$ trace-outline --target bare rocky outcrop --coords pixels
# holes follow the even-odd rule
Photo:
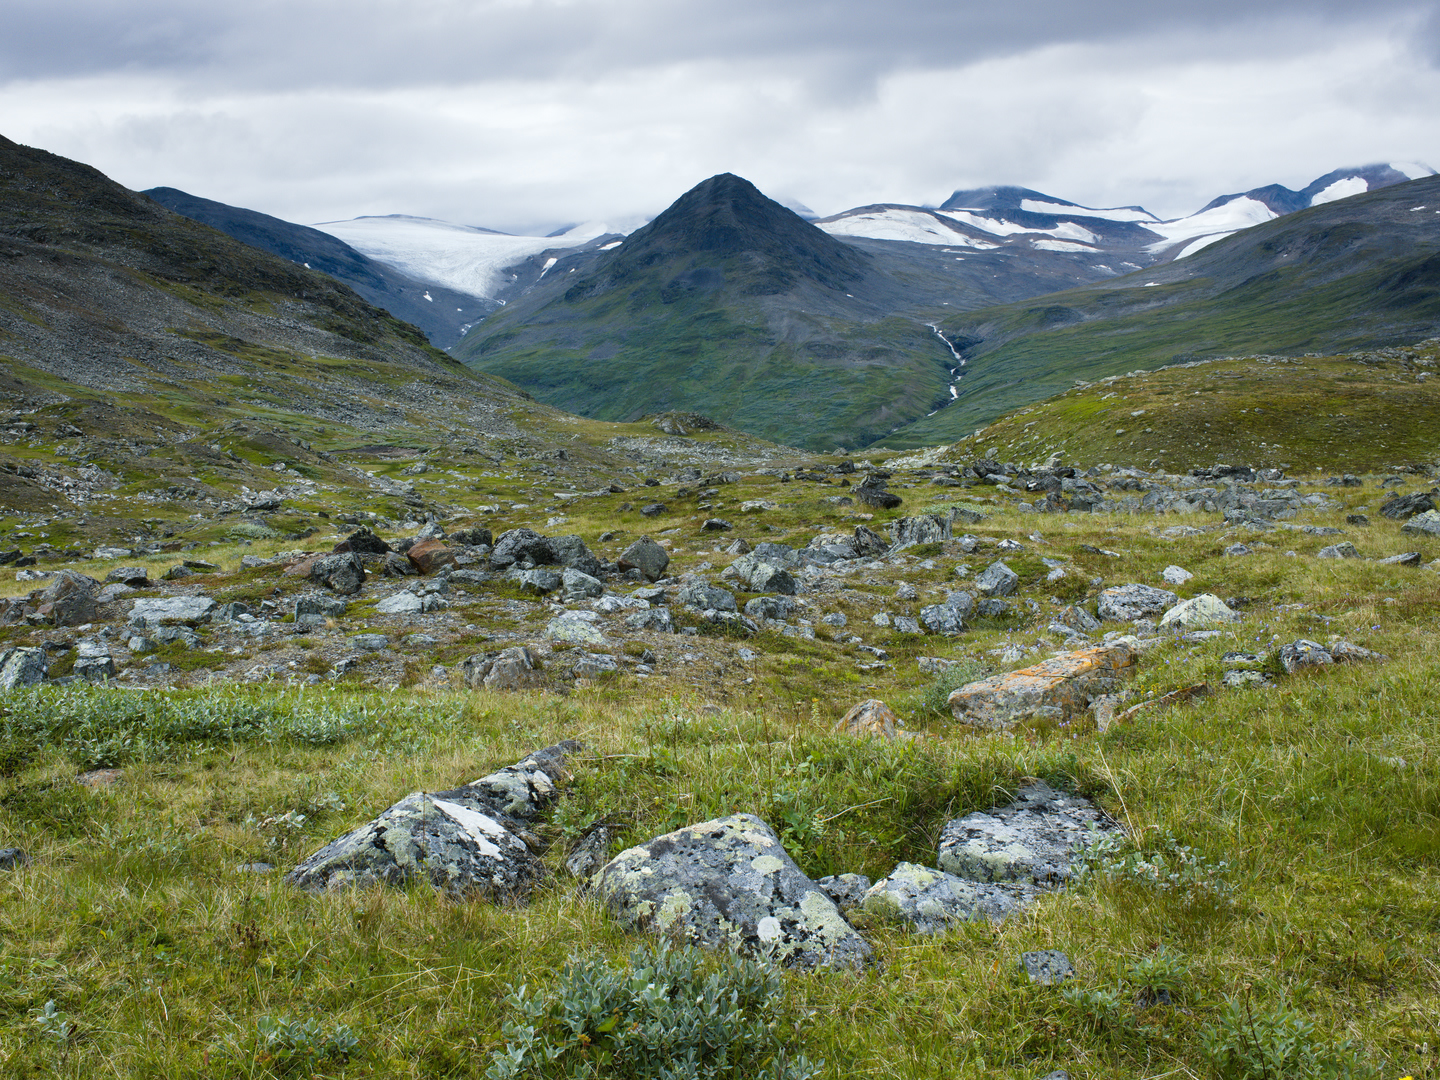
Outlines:
[[[1035,665],[974,682],[952,691],[947,701],[956,721],[981,730],[1005,730],[1026,719],[1037,717],[1063,719],[1082,713],[1094,697],[1114,692],[1134,670],[1137,654],[1127,643],[1117,642],[1062,654]]]

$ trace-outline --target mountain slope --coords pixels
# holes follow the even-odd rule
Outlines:
[[[166,208],[220,231],[237,240],[341,280],[369,302],[424,330],[432,345],[445,349],[461,338],[463,329],[500,305],[481,297],[418,280],[365,255],[328,233],[260,213],[193,196],[173,188],[159,187],[142,192]]]
[[[1046,296],[1043,303],[1014,304],[948,318],[940,325],[969,361],[956,403],[889,436],[886,444],[919,445],[956,439],[1002,413],[1062,390],[1074,382],[1204,357],[1258,353],[1331,353],[1422,340],[1440,332],[1440,177],[1429,177],[1309,208],[1240,232],[1190,257],[1109,283]]]

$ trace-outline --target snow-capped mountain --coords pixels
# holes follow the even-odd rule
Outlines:
[[[1138,206],[1091,208],[1026,188],[1004,186],[955,191],[939,208],[877,203],[816,220],[817,225],[833,235],[936,245],[979,251],[1033,250],[1123,257],[1117,267],[1127,270],[1184,257],[1235,232],[1297,210],[1433,174],[1435,170],[1419,163],[1391,163],[1335,170],[1297,192],[1277,184],[1217,198],[1192,215],[1166,221]]]

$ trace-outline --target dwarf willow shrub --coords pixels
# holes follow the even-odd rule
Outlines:
[[[119,765],[131,761],[154,761],[180,756],[184,749],[236,743],[286,743],[305,746],[330,746],[369,726],[369,718],[362,709],[344,713],[327,706],[306,706],[281,698],[267,700],[229,690],[188,693],[139,693],[79,685],[12,693],[0,701],[0,744],[12,749],[56,747],[83,768]]]
[[[1305,1077],[1311,1080],[1366,1080],[1376,1075],[1375,1070],[1359,1059],[1354,1045],[1348,1041],[1334,1047],[1315,1036],[1313,1021],[1283,1003],[1270,1010],[1255,1010],[1248,997],[1230,998],[1215,1023],[1202,1032],[1202,1049],[1222,1080],[1288,1080],[1293,1077]]]
[[[690,946],[679,949],[640,947],[631,952],[627,966],[616,966],[600,955],[574,959],[563,969],[558,985],[533,996],[525,985],[513,989],[506,1001],[520,1018],[504,1024],[505,1049],[494,1052],[485,1080],[515,1080],[537,1077],[691,1080],[808,1080],[821,1068],[787,1046],[778,1035],[774,1016],[784,994],[783,976],[769,965],[728,955],[710,956]]]

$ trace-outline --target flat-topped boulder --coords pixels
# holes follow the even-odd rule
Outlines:
[[[1135,669],[1136,653],[1128,644],[1117,642],[1064,653],[1038,664],[967,684],[951,692],[947,702],[956,721],[977,729],[990,731],[1005,730],[1026,719],[1041,717],[1065,719],[1083,712],[1094,697],[1114,692]]]
[[[139,599],[133,602],[130,610],[129,621],[132,626],[141,629],[182,624],[195,625],[209,621],[218,605],[214,599],[202,596],[175,596],[171,597]]]
[[[841,915],[834,901],[798,868],[767,823],[750,814],[738,814],[689,826],[621,852],[594,876],[594,887],[614,916],[626,927],[708,947],[732,949],[753,956],[765,956],[787,967],[859,967],[870,961],[871,949]]]

